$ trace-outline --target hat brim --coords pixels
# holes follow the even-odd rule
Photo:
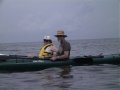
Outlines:
[[[67,37],[67,35],[53,35],[56,37]]]
[[[49,41],[53,41],[50,39],[44,39],[42,40]]]

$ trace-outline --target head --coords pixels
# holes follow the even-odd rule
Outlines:
[[[53,42],[52,41],[50,37],[51,36],[44,36],[44,40],[43,38],[44,44],[48,44]]]
[[[57,37],[58,41],[64,40],[66,36],[67,38],[67,35],[65,35],[63,30],[57,31],[57,34],[54,36]]]

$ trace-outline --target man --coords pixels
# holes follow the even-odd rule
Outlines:
[[[64,39],[68,36],[64,34],[64,31],[60,30],[62,31],[57,31],[57,35],[54,36],[57,37],[59,43],[60,43],[58,51],[57,56],[54,56],[50,59],[53,60],[60,59],[64,60],[68,60],[70,56],[70,54],[71,46],[69,42]]]
[[[48,59],[54,56],[56,56],[57,48],[52,44],[52,40],[51,40],[50,36],[44,36],[43,43],[44,41],[44,44],[41,49],[40,48],[39,55],[38,54],[39,58],[46,59]]]

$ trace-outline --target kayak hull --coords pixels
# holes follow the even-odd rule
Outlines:
[[[72,65],[73,62],[71,60],[67,61],[57,61],[43,60],[34,60],[30,61],[20,62],[18,62],[22,60],[20,60],[16,62],[14,61],[9,62],[11,61],[7,62],[5,62],[0,64],[0,71],[5,71],[14,72],[18,72],[16,71],[20,72],[23,71],[21,72],[26,71],[34,71],[41,70],[52,67],[56,67],[65,66]]]
[[[44,69],[54,67],[69,66],[69,65],[74,66],[92,65],[105,64],[113,64],[120,65],[120,55],[108,55],[104,56],[101,56],[103,57],[99,56],[94,57],[92,56],[82,57],[78,57],[72,58],[68,60],[59,60],[53,61],[49,60],[45,60],[30,58],[32,59],[28,58],[24,58],[10,59],[10,58],[8,59],[7,57],[7,60],[2,60],[2,62],[0,62],[0,72],[8,71],[9,72],[14,72],[33,71],[43,70]]]

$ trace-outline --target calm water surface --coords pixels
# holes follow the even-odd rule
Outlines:
[[[120,90],[120,65],[100,65],[98,66],[95,65],[91,66],[83,66],[71,67],[51,68],[40,71],[31,72],[11,73],[0,73],[0,90],[51,90],[49,89],[56,90]],[[70,41],[71,45],[72,45],[71,56],[72,57],[73,56],[92,55],[98,55],[101,53],[104,55],[112,54],[116,54],[120,53],[120,40],[118,39],[101,39],[99,40],[80,40]],[[38,52],[41,44],[42,43],[36,42],[32,43],[8,43],[0,44],[0,53],[9,54],[29,55],[37,55]]]

